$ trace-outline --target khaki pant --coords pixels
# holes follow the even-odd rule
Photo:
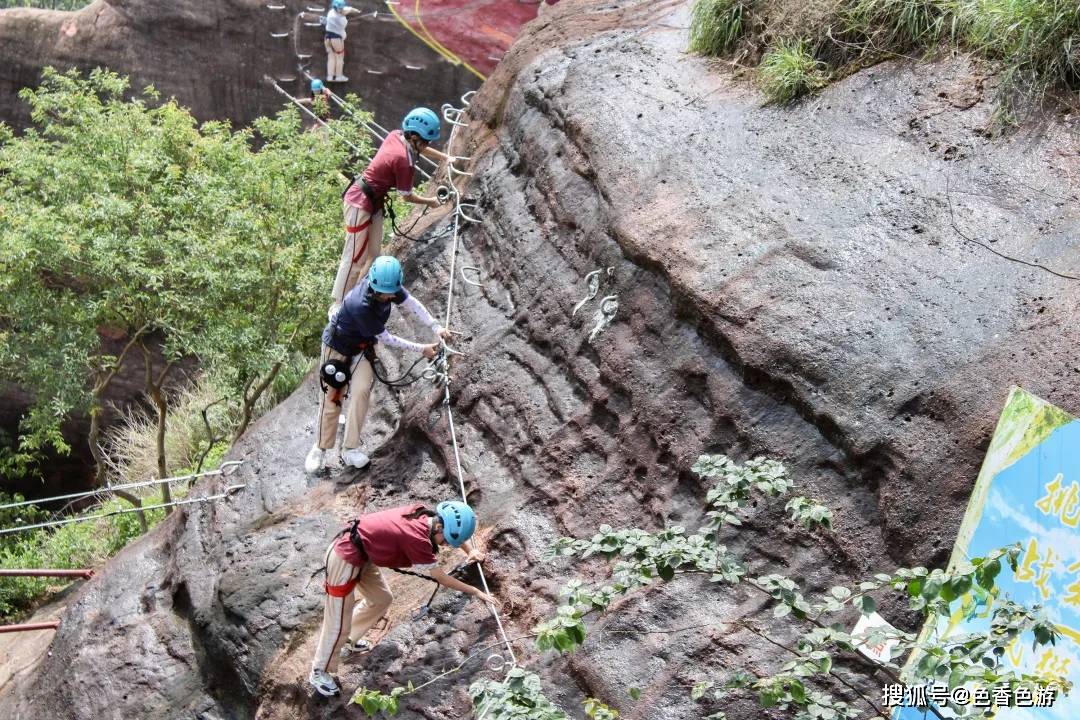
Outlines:
[[[376,212],[374,216],[365,210],[343,202],[343,211],[346,230],[345,239],[337,273],[332,291],[333,305],[340,305],[344,297],[368,271],[373,261],[380,254],[383,231],[383,212]],[[365,225],[370,219],[370,224],[356,232],[349,233],[347,228],[355,228]]]
[[[357,642],[382,617],[392,604],[393,595],[382,576],[378,567],[368,562],[361,568],[351,565],[334,552],[332,542],[326,554],[327,583],[331,585],[342,585],[359,576],[355,591],[339,598],[326,594],[323,624],[312,667],[332,674],[337,668],[340,649],[348,637]],[[348,634],[345,633],[346,618],[350,618]],[[363,600],[358,606],[355,601],[358,595]]]
[[[327,76],[328,80],[332,80],[337,77],[343,75],[343,66],[345,54],[345,46],[344,39],[339,39],[325,38],[324,43],[327,53]]]
[[[354,359],[350,383],[339,390],[331,388],[321,396],[318,423],[319,430],[318,447],[324,450],[332,449],[336,441],[339,417],[342,410],[342,403],[347,399],[349,407],[342,444],[342,450],[349,450],[359,447],[361,434],[366,418],[374,376],[371,362],[363,356]],[[340,360],[346,358],[342,354],[324,345],[320,363],[320,367],[328,360]]]

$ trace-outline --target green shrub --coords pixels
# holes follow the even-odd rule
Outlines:
[[[750,10],[750,3],[745,0],[696,0],[693,7],[690,28],[690,42],[689,47],[692,52],[713,56],[731,52],[747,30]]]
[[[766,53],[759,67],[759,80],[762,88],[772,102],[785,103],[790,102],[806,93],[824,86],[827,80],[823,64],[812,55],[805,41],[781,41]]]

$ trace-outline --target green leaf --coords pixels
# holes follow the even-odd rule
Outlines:
[[[640,700],[641,696],[641,689],[637,687],[629,687],[628,693],[631,699],[635,701]]]

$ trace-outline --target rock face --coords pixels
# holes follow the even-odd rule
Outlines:
[[[325,56],[320,28],[307,27],[294,20],[301,10],[326,4],[291,0],[214,0],[97,0],[82,10],[70,12],[24,9],[0,10],[0,43],[5,61],[0,69],[0,120],[21,126],[28,121],[27,109],[15,99],[22,87],[36,86],[43,67],[91,69],[101,65],[130,77],[133,89],[153,84],[165,97],[174,96],[201,120],[228,119],[239,125],[279,110],[285,101],[264,79],[264,75],[298,77],[295,51],[311,55],[311,72],[321,78],[325,73]],[[457,97],[478,85],[480,80],[461,65],[451,65],[399,24],[377,0],[362,0],[350,4],[365,15],[350,22],[346,70],[351,82],[335,87],[337,93],[357,92],[380,122],[394,123],[411,107]],[[295,96],[303,93],[307,84],[300,79],[282,85]],[[283,39],[270,35],[287,31],[298,33]],[[284,10],[269,10],[268,5],[285,6]]]
[[[1058,122],[1004,139],[985,138],[991,100],[967,64],[885,65],[856,74],[793,109],[762,107],[758,93],[711,62],[685,54],[688,3],[566,0],[534,22],[473,101],[470,130],[451,151],[474,157],[472,186],[485,218],[462,233],[459,263],[480,268],[482,288],[457,282],[452,326],[465,332],[451,387],[471,501],[481,509],[493,588],[505,601],[510,636],[522,635],[550,610],[571,568],[540,563],[544,548],[559,535],[588,533],[601,523],[647,527],[700,520],[705,490],[688,469],[699,452],[722,451],[740,459],[762,454],[786,460],[801,488],[835,508],[835,534],[810,537],[763,508],[728,543],[748,553],[751,572],[778,570],[818,588],[898,563],[944,562],[1001,404],[1016,383],[1075,413],[1080,407],[1076,356],[1078,283],[1000,257],[961,239],[964,232],[998,251],[1077,275],[1073,129]],[[419,384],[394,397],[380,387],[366,445],[375,452],[370,470],[305,480],[301,465],[313,432],[314,387],[310,382],[249,432],[235,449],[247,487],[231,504],[189,509],[122,553],[72,600],[40,672],[5,699],[17,718],[226,718],[361,717],[360,711],[312,700],[302,685],[321,615],[319,581],[308,582],[338,521],[363,508],[454,496],[457,487],[439,391]],[[687,684],[743,666],[774,667],[776,657],[746,632],[719,625],[691,633],[638,635],[638,631],[716,623],[761,609],[752,597],[707,591],[694,579],[682,578],[629,599],[572,660],[539,655],[524,641],[519,659],[542,674],[549,694],[570,710],[591,694],[633,718],[676,720],[706,714],[688,699]],[[423,682],[495,640],[493,623],[480,606],[441,592],[426,619],[409,617],[430,591],[422,581],[393,578],[398,604],[376,650],[341,670],[345,689]],[[451,239],[442,233],[406,249],[409,286],[438,315],[444,313]],[[401,717],[447,720],[466,716],[468,681],[497,674],[475,663],[405,699]],[[619,295],[617,318],[592,343],[587,340],[600,296]],[[572,318],[588,272],[607,267],[598,299]],[[725,708],[731,718],[761,718],[761,709],[737,703]]]

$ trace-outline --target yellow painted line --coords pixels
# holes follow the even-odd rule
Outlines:
[[[436,45],[431,43],[428,39],[414,29],[397,11],[393,5],[387,3],[387,6],[396,19],[411,33],[423,42],[427,46],[449,62],[454,65],[461,64],[460,59],[447,54]]]
[[[441,49],[446,54],[454,58],[457,63],[463,66],[482,80],[486,79],[484,75],[478,71],[450,50],[444,47],[426,27],[422,19],[420,9],[421,0],[415,0],[415,6],[414,11],[417,22],[423,31],[435,46]]]

